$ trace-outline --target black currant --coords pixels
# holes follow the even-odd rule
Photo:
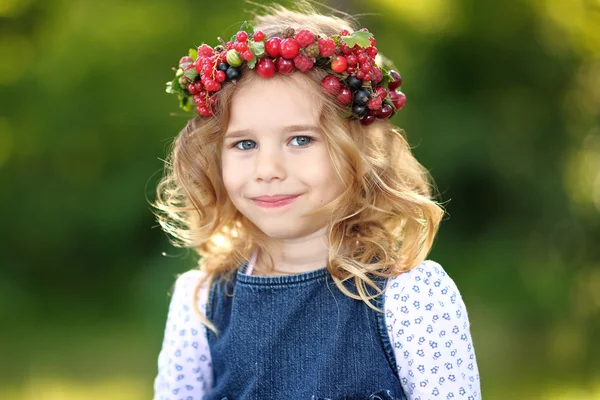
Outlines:
[[[352,112],[356,117],[361,118],[365,116],[367,114],[368,110],[366,106],[364,105],[360,105],[355,103],[352,108]]]
[[[363,81],[352,75],[350,75],[346,80],[346,81],[348,85],[351,89],[356,90],[360,89],[362,87]]]
[[[363,88],[356,90],[354,97],[354,103],[361,106],[365,106],[367,104],[371,97],[370,93],[367,89]]]
[[[235,67],[229,67],[226,71],[226,81],[238,80],[241,76],[241,71],[239,68]]]
[[[217,70],[221,71],[226,72],[230,65],[225,62],[220,62],[217,66]]]

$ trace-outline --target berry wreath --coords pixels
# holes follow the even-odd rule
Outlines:
[[[227,42],[218,37],[221,44],[213,48],[206,44],[190,50],[188,55],[181,58],[173,80],[167,83],[167,93],[178,95],[180,108],[189,112],[195,103],[198,114],[207,117],[215,115],[212,108],[216,101],[215,95],[225,82],[234,82],[241,78],[241,65],[246,62],[248,68],[253,69],[263,78],[272,78],[276,72],[286,75],[298,70],[304,73],[317,66],[330,73],[321,80],[321,87],[325,92],[335,97],[341,105],[347,107],[346,118],[361,120],[361,124],[368,125],[379,119],[388,119],[406,104],[406,96],[399,89],[403,80],[388,62],[375,62],[378,55],[375,38],[366,28],[353,32],[343,30],[333,36],[317,35],[305,29],[295,32],[293,28],[287,28],[282,37],[267,37],[263,32],[254,30],[251,24],[244,22],[238,32]]]

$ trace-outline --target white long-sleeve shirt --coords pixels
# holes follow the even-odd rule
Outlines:
[[[392,279],[384,297],[384,307],[387,330],[395,355],[398,376],[409,400],[444,399],[464,399],[473,400],[481,398],[479,374],[471,336],[468,315],[460,293],[454,282],[439,264],[428,259],[415,268]],[[212,387],[212,370],[211,355],[207,339],[207,328],[201,324],[192,309],[193,293],[202,276],[202,271],[192,270],[181,275],[177,280],[169,308],[163,343],[158,359],[158,373],[154,382],[154,400],[201,400],[207,398]],[[205,313],[209,289],[205,286],[200,289],[196,299],[199,309]],[[252,273],[249,267],[246,273]]]

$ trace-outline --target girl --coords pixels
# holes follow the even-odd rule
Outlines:
[[[178,277],[170,306],[154,387],[156,399],[322,399],[480,399],[479,378],[466,309],[456,285],[439,264],[426,260],[444,211],[431,198],[427,172],[412,155],[407,141],[388,119],[405,105],[400,76],[377,54],[376,41],[366,29],[355,30],[346,19],[320,15],[310,8],[297,11],[271,6],[251,24],[245,23],[232,39],[214,47],[203,45],[181,59],[174,81],[168,83],[167,92],[177,94],[184,110],[194,105],[198,113],[176,138],[154,206],[163,229],[174,237],[174,244],[194,249],[200,256],[199,267]]]

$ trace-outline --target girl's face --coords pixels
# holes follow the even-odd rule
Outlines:
[[[343,191],[343,185],[333,169],[326,147],[325,138],[319,131],[320,104],[301,79],[284,79],[277,75],[270,79],[255,78],[236,93],[231,104],[230,123],[224,136],[222,155],[222,173],[225,187],[232,202],[239,211],[270,237],[280,239],[290,239],[305,236],[318,230],[326,225],[328,218],[303,215],[332,201]],[[273,198],[262,201],[256,198],[264,196],[294,196],[290,199],[275,203]]]

